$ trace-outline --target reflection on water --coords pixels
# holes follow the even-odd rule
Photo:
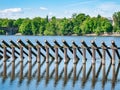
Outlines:
[[[79,82],[81,82],[81,86],[83,89],[86,88],[87,83],[89,82],[91,85],[90,87],[93,89],[95,89],[97,82],[101,81],[101,88],[105,88],[105,86],[107,83],[107,81],[110,81],[111,83],[111,89],[114,89],[116,85],[117,82],[115,81],[119,80],[119,70],[120,64],[117,65],[117,68],[116,66],[111,64],[111,63],[108,65],[102,64],[101,61],[99,65],[93,64],[89,65],[89,69],[88,67],[88,64],[86,63],[79,65],[79,63],[77,64],[72,64],[72,66],[68,64],[64,63],[62,64],[65,66],[62,66],[58,63],[52,62],[52,64],[44,62],[45,63],[41,65],[41,63],[39,62],[30,62],[28,61],[27,63],[23,61],[21,61],[19,62],[19,66],[17,69],[16,66],[17,62],[11,61],[13,62],[10,62],[9,61],[11,68],[10,70],[8,67],[9,64],[7,64],[8,62],[4,62],[3,63],[2,76],[3,82],[6,82],[8,77],[9,78],[10,78],[12,82],[11,83],[17,79],[18,77],[19,79],[18,83],[19,83],[21,86],[25,78],[27,80],[26,84],[29,85],[31,85],[32,81],[36,79],[36,85],[41,85],[40,83],[44,82],[46,87],[50,84],[48,83],[53,83],[55,88],[56,87],[59,86],[59,82],[62,81],[62,87],[66,87],[69,82],[71,82],[72,87],[76,87],[76,84]],[[36,67],[34,67],[34,65],[35,63]],[[53,80],[53,82],[50,81]],[[5,83],[1,84],[4,85],[4,84]],[[33,67],[35,68],[34,70]],[[107,65],[107,69],[106,67]],[[24,66],[25,65],[27,66]],[[69,69],[70,68],[72,69]],[[27,70],[24,70],[25,69]],[[112,78],[109,78],[110,77]]]

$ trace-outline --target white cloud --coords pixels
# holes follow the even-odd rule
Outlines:
[[[0,10],[0,13],[17,13],[22,12],[22,9],[20,8],[10,8],[8,9]]]
[[[49,10],[45,7],[40,7],[40,11],[41,10],[45,11],[43,10]]]
[[[0,18],[13,18],[14,19],[19,18],[20,14],[24,11],[20,8],[10,8],[6,9],[0,10]]]

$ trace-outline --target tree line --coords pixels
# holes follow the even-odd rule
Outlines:
[[[109,19],[100,15],[99,15],[96,17],[90,17],[90,16],[83,13],[77,14],[73,14],[71,18],[56,18],[54,15],[50,20],[48,16],[45,17],[47,18],[36,17],[32,19],[28,18],[20,18],[16,20],[12,19],[2,18],[0,20],[0,27],[17,27],[19,28],[18,33],[21,33],[23,35],[73,35],[73,34],[77,35],[81,35],[94,33],[98,35],[102,33],[119,32],[120,32],[120,12],[115,12],[113,15],[113,20],[114,24],[113,26]],[[5,34],[5,32],[4,30],[0,30],[0,34]]]

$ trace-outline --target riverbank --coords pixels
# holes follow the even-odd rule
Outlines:
[[[85,34],[85,36],[120,36],[120,33],[106,33],[102,34],[98,34],[100,35],[94,34]]]
[[[99,34],[99,35],[96,34],[95,33],[92,33],[92,34],[84,34],[84,35],[79,35],[79,36],[120,36],[120,33],[103,33],[103,34]],[[22,34],[21,33],[16,33],[15,35],[17,36],[22,36]],[[71,35],[71,36],[78,36],[78,35],[74,34],[74,35]],[[33,35],[33,36],[42,36],[42,35]],[[59,36],[59,35],[54,35],[54,36]],[[65,36],[70,36],[70,35],[65,35]],[[24,36],[26,36],[25,34]],[[48,36],[50,36],[48,35]],[[32,35],[31,35],[32,36]],[[43,35],[44,36],[44,35]]]

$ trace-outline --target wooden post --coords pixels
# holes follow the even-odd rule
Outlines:
[[[55,82],[56,84],[59,78],[58,75],[59,77],[58,73],[59,75],[58,70],[58,64],[56,62],[55,67]]]
[[[67,64],[64,64],[64,86],[66,83],[68,78],[67,73]]]
[[[4,50],[3,51],[3,57],[5,63],[6,61],[6,56],[7,58],[6,52],[6,48],[7,48],[4,44],[3,47]]]
[[[32,49],[31,46],[28,46],[28,61],[31,62],[32,60],[32,52],[31,54]]]
[[[115,73],[116,75],[115,65],[112,65],[112,87],[114,88],[116,80]]]
[[[37,50],[37,62],[40,63],[40,46],[38,45],[36,46]]]
[[[38,81],[40,79],[41,75],[41,67],[40,63],[36,63],[38,64],[37,73]]]
[[[11,40],[10,39],[10,43],[16,47],[16,48],[20,49],[20,46],[23,47],[22,45],[18,45],[14,42]],[[23,50],[22,52],[26,55],[28,56],[28,53]],[[20,54],[19,53],[19,55],[20,55]],[[24,57],[23,56],[23,58],[24,58]]]
[[[112,47],[112,65],[115,65],[115,54],[116,50],[115,43],[113,40],[111,43],[112,44],[111,49]]]
[[[3,78],[6,78],[7,74],[7,71],[6,62],[3,62],[3,74],[2,72]]]
[[[64,63],[67,63],[67,49],[68,48],[64,47]]]
[[[20,60],[23,61],[23,46],[22,45],[18,46],[20,47]]]
[[[103,63],[102,68],[102,87],[104,87],[106,79],[106,74],[105,65]]]
[[[32,62],[28,62],[28,79],[30,80],[31,79],[32,71]]]
[[[49,63],[46,63],[46,85],[48,83],[49,79]]]
[[[96,79],[96,75],[95,77],[96,73],[96,68],[94,63],[92,66],[92,87],[96,86],[95,85]]]
[[[12,68],[11,75],[11,79],[14,80],[15,76],[15,62],[13,60],[12,64]]]
[[[86,49],[87,48],[83,47],[83,58],[82,63],[85,64],[86,62]]]
[[[113,47],[112,52],[112,63],[114,66],[115,62],[115,49]]]
[[[95,49],[96,48],[92,47],[92,64],[95,64]]]
[[[49,63],[49,48],[50,47],[46,46],[46,63]]]
[[[83,87],[86,81],[86,63],[84,64],[83,64],[82,68],[83,66],[82,71],[82,81],[83,85],[82,85]]]
[[[73,47],[73,61],[74,59],[73,63],[76,64],[77,63],[76,52],[76,47]]]
[[[75,84],[75,81],[77,80],[77,76],[76,73],[77,75],[77,70],[76,65],[78,64],[74,64],[73,67],[73,84]]]
[[[55,46],[56,44],[63,53],[64,53],[64,49],[62,48],[61,47],[59,43],[55,40],[54,39]],[[70,59],[70,58],[67,54],[67,58]]]
[[[23,78],[23,62],[20,62],[20,72],[19,77],[20,75],[20,80],[24,79]]]
[[[55,47],[55,63],[58,63],[58,47]]]
[[[41,48],[46,52],[46,50],[44,46],[37,40],[36,41],[36,42],[40,47]],[[50,57],[54,58],[54,56],[53,55],[49,53]]]
[[[15,48],[12,44],[11,46],[12,50],[12,60],[14,63],[15,59]]]
[[[102,64],[105,64],[105,59],[106,55],[106,51],[103,47],[102,52],[103,52],[102,55]]]

